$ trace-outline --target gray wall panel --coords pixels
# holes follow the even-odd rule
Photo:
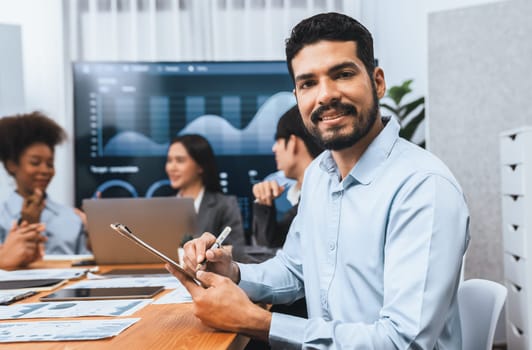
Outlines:
[[[499,2],[462,9],[429,14],[428,31],[428,107],[429,149],[447,163],[458,179],[466,194],[471,212],[471,242],[465,264],[465,278],[479,277],[503,282],[503,251],[501,229],[501,210],[499,160],[499,133],[508,129],[532,124],[532,40],[532,4],[528,1],[515,0]]]

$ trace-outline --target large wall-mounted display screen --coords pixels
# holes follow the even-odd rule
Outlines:
[[[99,191],[102,197],[143,197],[173,195],[164,169],[167,149],[172,136],[196,132],[207,138],[215,150],[222,188],[226,193],[238,196],[245,227],[249,227],[252,185],[269,174],[275,172],[275,163],[271,148],[278,118],[296,103],[292,93],[293,85],[287,71],[286,63],[281,61],[265,62],[165,62],[150,63],[114,62],[82,62],[74,64],[75,160],[76,205],[86,198],[92,197]]]

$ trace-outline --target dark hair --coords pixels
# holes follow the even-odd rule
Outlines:
[[[292,61],[294,57],[304,46],[313,44],[322,40],[331,41],[353,41],[357,43],[357,56],[363,63],[371,80],[375,66],[373,47],[373,40],[370,32],[360,23],[356,20],[348,16],[341,14],[332,12],[319,14],[303,20],[292,29],[290,37],[286,41],[285,53],[289,72],[294,81],[294,75],[292,65]]]
[[[192,159],[203,169],[202,176],[202,181],[204,186],[207,191],[216,192],[222,192],[218,177],[218,172],[213,150],[207,139],[200,135],[196,134],[187,134],[185,135],[177,136],[171,140],[170,146],[176,143],[181,143],[185,148]]]
[[[30,146],[37,143],[45,143],[53,152],[56,145],[62,143],[66,138],[66,133],[57,123],[40,112],[35,111],[28,114],[21,114],[0,118],[0,158],[7,170],[7,161],[11,161],[18,165],[22,153]]]
[[[283,138],[286,143],[291,135],[294,135],[303,141],[310,155],[314,158],[322,152],[323,148],[316,143],[314,137],[309,133],[304,125],[297,105],[291,108],[281,116],[278,122],[275,137],[276,140]]]

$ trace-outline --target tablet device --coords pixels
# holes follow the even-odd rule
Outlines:
[[[37,291],[46,290],[50,290],[64,283],[66,283],[66,279],[57,279],[53,278],[51,279],[38,279],[16,280],[4,280],[0,281],[0,290],[23,289],[31,289]]]
[[[154,296],[158,293],[164,290],[164,286],[151,286],[147,287],[129,287],[107,288],[74,288],[62,289],[47,295],[40,298],[41,301],[62,301],[85,300],[101,300],[124,299],[135,299],[150,298]]]
[[[145,249],[150,252],[156,256],[161,260],[171,265],[175,268],[183,273],[187,276],[197,284],[201,285],[201,283],[196,280],[195,276],[184,269],[181,265],[165,255],[145,242],[139,238],[126,226],[122,224],[118,223],[110,224],[110,227],[124,237],[132,241],[141,247]]]

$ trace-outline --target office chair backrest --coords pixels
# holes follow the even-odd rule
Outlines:
[[[471,279],[461,283],[458,290],[457,296],[461,323],[463,350],[492,350],[493,341],[496,325],[498,320],[507,295],[507,291],[506,287],[498,283],[492,281],[480,279]]]

